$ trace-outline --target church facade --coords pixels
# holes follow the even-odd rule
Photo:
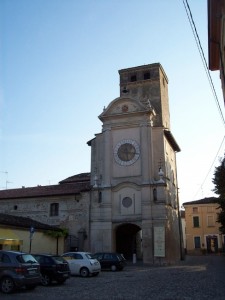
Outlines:
[[[168,79],[162,67],[159,63],[124,69],[119,71],[120,81],[120,96],[112,101],[108,105],[99,116],[102,123],[102,131],[87,143],[91,148],[91,174],[85,174],[85,181],[77,175],[63,181],[57,186],[52,186],[51,191],[56,191],[51,195],[48,188],[33,187],[29,194],[29,188],[14,190],[0,191],[0,212],[24,216],[24,212],[30,217],[52,225],[67,227],[71,235],[76,236],[80,243],[80,250],[85,250],[93,252],[108,251],[116,251],[124,254],[127,259],[139,259],[146,263],[160,264],[177,262],[181,257],[182,241],[180,221],[176,158],[176,154],[180,149],[170,130],[170,121],[168,87]],[[57,219],[46,211],[53,208],[58,210]]]
[[[93,188],[91,194],[90,226],[91,248],[92,252],[103,251],[117,251],[122,253],[128,258],[136,257],[150,263],[176,261],[180,255],[180,234],[178,192],[176,154],[180,149],[170,130],[170,121],[168,91],[168,79],[161,65],[159,63],[120,70],[120,96],[114,100],[104,109],[99,118],[102,122],[102,132],[98,134],[88,143],[91,147],[91,184]]]

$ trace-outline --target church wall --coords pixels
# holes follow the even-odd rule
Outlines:
[[[164,136],[163,132],[161,127],[154,127],[152,131],[152,142],[154,146],[153,149],[153,159],[152,163],[154,166],[154,176],[155,180],[158,180],[158,173],[160,164],[164,172],[165,161]]]
[[[173,263],[180,259],[181,252],[179,251],[181,250],[180,245],[180,236],[178,220],[178,212],[170,207],[168,207],[167,210],[167,214],[168,218],[166,230],[166,238],[167,256],[167,260],[172,263]]]
[[[90,233],[91,237],[90,251],[93,253],[105,251],[106,252],[111,252],[112,250],[112,225],[111,221],[107,222],[106,221],[98,222],[94,222],[94,220],[91,224],[91,229]]]
[[[159,89],[161,97],[162,109],[162,122],[164,127],[170,129],[170,117],[169,106],[168,89],[168,80],[164,72],[161,68],[159,72],[160,76],[160,85]]]
[[[154,263],[154,256],[153,239],[153,223],[152,219],[147,219],[149,220],[143,219],[142,222],[142,241],[143,257],[143,261],[147,263]]]
[[[95,180],[94,181],[96,174],[98,177],[98,182],[96,182],[98,184],[100,183],[101,177],[104,178],[103,174],[104,174],[103,155],[104,151],[103,150],[104,138],[104,134],[98,134],[91,142],[91,185],[94,186],[95,182]]]

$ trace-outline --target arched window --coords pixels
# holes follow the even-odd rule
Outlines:
[[[99,192],[98,197],[98,202],[101,203],[102,201],[102,192]]]
[[[156,201],[157,201],[157,189],[155,187],[153,190],[153,200]]]

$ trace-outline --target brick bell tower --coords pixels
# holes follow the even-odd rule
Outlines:
[[[119,70],[120,80],[120,96],[109,103],[98,118],[102,121],[102,132],[96,135],[88,144],[91,148],[91,179],[92,183],[90,217],[90,244],[92,252],[109,251],[115,251],[123,253],[127,259],[140,259],[147,263],[170,263],[180,259],[181,237],[179,222],[179,213],[176,154],[180,149],[170,130],[170,122],[168,88],[168,79],[160,63],[156,63],[137,67]]]

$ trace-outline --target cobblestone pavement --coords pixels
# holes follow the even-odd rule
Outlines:
[[[0,300],[38,300],[42,299],[49,300],[66,299],[93,300],[103,300],[107,299],[112,300],[154,299],[167,300],[202,300],[206,299],[215,300],[225,300],[225,256],[188,256],[176,266],[153,266],[140,264],[128,265],[125,270],[119,272],[103,271],[99,276],[87,278],[71,277],[64,285],[53,285],[49,287],[38,286],[35,290],[31,291],[22,290],[11,295],[5,295],[0,293]]]

